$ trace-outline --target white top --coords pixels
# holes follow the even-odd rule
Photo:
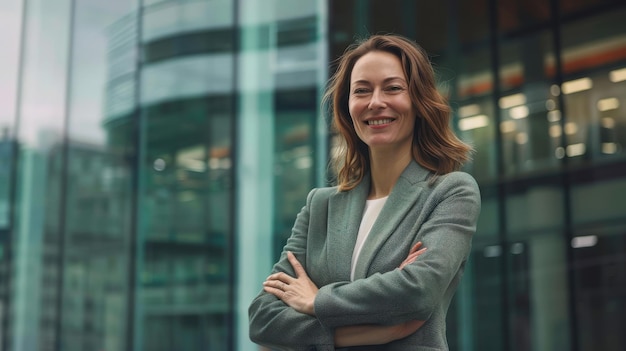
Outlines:
[[[366,202],[362,220],[359,229],[357,238],[352,257],[351,266],[351,280],[354,280],[354,274],[358,258],[365,241],[369,234],[373,225],[380,213],[388,197],[388,196],[377,199],[366,200]]]

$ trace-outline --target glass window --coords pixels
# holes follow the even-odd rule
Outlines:
[[[66,159],[64,134],[66,130],[65,118],[67,114],[66,96],[68,83],[68,50],[71,21],[69,0],[40,1],[29,1],[25,8],[23,32],[21,38],[22,52],[20,57],[21,73],[19,85],[19,95],[17,123],[15,146],[19,149],[17,176],[12,185],[16,195],[14,225],[11,229],[12,243],[12,268],[10,272],[14,282],[25,282],[13,285],[10,299],[11,305],[5,308],[13,311],[7,331],[8,348],[24,348],[48,350],[61,338],[56,332],[56,327],[62,320],[62,314],[73,315],[73,310],[59,309],[62,282],[59,262],[63,262],[61,237],[64,233],[63,210],[66,204],[63,188],[64,163]]]
[[[573,164],[582,164],[592,162],[602,162],[619,159],[624,159],[626,142],[626,82],[626,52],[623,48],[626,44],[626,38],[622,33],[626,33],[626,25],[622,19],[626,16],[626,8],[618,11],[605,12],[600,15],[589,17],[563,25],[563,59],[564,81],[560,88],[565,106],[564,130],[566,138],[566,145],[562,153],[571,159]]]
[[[623,167],[605,167],[576,173],[572,178],[571,209],[575,232],[570,243],[573,251],[574,283],[579,349],[585,351],[600,349],[609,351],[620,350],[626,343],[626,339],[618,326],[624,325],[626,313],[626,240],[626,212],[626,200],[623,195],[626,191],[626,176]]]
[[[219,35],[210,34],[214,31],[218,33],[223,30],[227,30],[233,26],[234,0],[211,1],[207,0],[180,1],[162,0],[143,0],[142,32],[142,43],[149,43],[168,38],[176,40],[188,41],[186,35],[198,34],[205,39],[218,39]],[[232,38],[209,43],[200,44],[199,48],[206,47],[217,49],[223,48],[222,45],[232,45]]]
[[[329,1],[328,4],[330,17],[328,26],[329,36],[329,62],[332,62],[343,53],[345,49],[354,39],[354,32],[356,18],[355,13],[359,9],[355,8],[355,0],[345,0],[343,1]],[[360,3],[364,1],[356,1],[356,3]]]
[[[569,331],[569,300],[567,276],[566,244],[561,233],[547,231],[534,234],[522,239],[511,240],[507,246],[508,264],[508,282],[509,326],[510,350],[520,351],[543,350],[571,350]]]
[[[144,202],[140,205],[142,222],[141,235],[145,260],[141,274],[141,304],[144,347],[156,350],[167,350],[185,345],[187,350],[200,350],[211,344],[215,349],[227,349],[230,324],[226,323],[230,309],[230,254],[232,187],[231,132],[233,97],[207,94],[193,99],[181,99],[144,106],[145,130],[145,157],[142,163],[144,177],[140,179]],[[169,329],[170,333],[152,334],[162,328]]]
[[[315,184],[314,177],[315,164],[314,159],[315,142],[314,141],[317,112],[317,91],[313,89],[302,89],[291,91],[276,91],[275,98],[276,117],[275,122],[275,143],[274,172],[275,195],[274,206],[276,219],[274,226],[276,232],[275,239],[274,256],[277,260],[284,245],[291,232],[297,214],[304,205],[308,193]]]
[[[497,172],[497,158],[498,154],[495,136],[498,131],[497,124],[494,117],[493,98],[491,94],[463,99],[456,113],[456,123],[461,139],[472,146],[475,150],[471,162],[466,165],[464,170],[470,173],[479,181],[487,181],[495,179]]]
[[[278,21],[276,27],[276,47],[282,47],[296,45],[300,45],[315,42],[317,39],[317,29],[318,19],[314,16],[310,16],[308,17]]]
[[[352,43],[354,39],[364,37],[371,34],[386,33],[392,33],[404,35],[415,40],[430,53],[441,53],[445,52],[448,36],[448,29],[450,13],[450,7],[447,2],[419,1],[408,0],[364,1],[346,0],[348,1],[331,1],[329,11],[337,19],[331,19],[330,31],[331,35],[331,59],[340,55],[348,44]]]
[[[231,28],[221,28],[180,34],[160,39],[144,44],[144,59],[146,63],[154,62],[174,57],[193,55],[208,53],[233,52],[234,47],[233,36],[235,31]]]
[[[501,208],[499,205],[498,190],[495,185],[486,185],[480,185],[481,197],[481,212],[478,219],[477,230],[474,236],[474,240],[484,241],[490,243],[499,240],[500,229],[500,225],[499,221]]]
[[[550,1],[536,1],[514,0],[501,0],[497,2],[498,20],[499,31],[504,32],[511,32],[539,24],[546,23],[550,17]]]
[[[21,29],[21,25],[23,0],[5,0],[0,5],[0,23],[3,23],[3,29],[0,33],[0,40],[3,44],[3,55],[0,55],[0,90],[0,140],[8,140],[10,136],[14,134],[13,128],[15,121],[19,66],[20,42],[22,36]],[[2,223],[2,213],[0,209],[0,223]],[[3,166],[8,163],[2,163]]]
[[[618,225],[585,226],[577,230],[571,242],[574,260],[575,302],[577,317],[577,331],[578,349],[582,351],[602,350],[611,351],[622,350],[626,342],[623,327],[626,323],[626,226]]]
[[[574,183],[571,192],[571,201],[570,205],[571,209],[573,224],[577,226],[582,225],[589,225],[595,223],[610,223],[622,221],[625,217],[626,199],[622,194],[626,194],[626,180],[623,176],[624,171],[616,167],[615,168],[601,169],[582,172],[573,176]]]
[[[234,85],[232,79],[232,69],[234,62],[234,55],[230,53],[220,53],[180,57],[176,57],[152,64],[148,63],[142,66],[141,97],[141,103],[145,105],[159,104],[165,101],[185,100],[206,94],[219,95],[229,94],[232,90]]]
[[[561,139],[560,116],[558,101],[555,97],[556,93],[552,83],[554,74],[554,55],[549,32],[540,32],[526,35],[520,38],[502,43],[501,50],[500,82],[503,92],[498,102],[501,116],[502,148],[505,172],[510,175],[525,172],[543,171],[556,168],[559,164]]]
[[[128,16],[135,12],[134,3],[123,0],[114,0],[103,3],[96,0],[80,0],[76,2],[72,29],[71,68],[69,75],[67,164],[59,163],[58,177],[64,177],[68,186],[64,194],[59,194],[65,201],[65,229],[63,306],[61,343],[66,350],[82,350],[86,348],[124,350],[126,346],[129,312],[129,286],[130,250],[132,238],[132,180],[133,166],[126,161],[134,158],[134,142],[132,132],[132,114],[117,113],[107,103],[115,102],[115,98],[102,93],[122,74],[135,71],[134,62],[123,61],[129,57],[136,57],[134,46],[128,43],[136,40],[136,19]],[[134,102],[134,88],[126,92],[131,109]],[[54,263],[54,256],[47,255],[44,259]],[[54,343],[46,342],[47,347],[53,350]],[[46,325],[54,327],[54,321],[46,321]],[[121,59],[110,52],[123,54]],[[50,275],[47,281],[54,281],[54,276]]]
[[[610,8],[610,5],[623,5],[623,2],[620,0],[578,0],[574,1],[568,0],[559,0],[559,4],[561,13],[564,16],[576,15],[588,13],[592,13],[599,10],[601,11],[607,9],[605,8]]]
[[[471,45],[480,42],[486,42],[489,34],[489,23],[488,0],[471,0],[456,3],[454,6],[458,6],[458,8],[454,8],[457,24],[453,23],[458,26],[458,30],[453,37],[458,37],[458,40],[464,45]],[[468,16],[469,12],[472,16]]]
[[[558,176],[554,176],[536,182],[522,181],[507,185],[506,213],[508,237],[512,240],[522,239],[534,231],[557,231],[563,229],[564,217],[563,191],[561,180]]]
[[[465,268],[464,276],[448,313],[448,338],[450,345],[450,349],[498,351],[503,350],[505,329],[503,321],[503,309],[505,300],[503,296],[504,272],[504,259],[499,233],[499,212],[497,188],[490,186],[481,186],[482,206],[476,233],[472,241],[472,251]]]
[[[468,318],[460,321],[465,332],[461,332],[462,349],[494,351],[503,350],[505,326],[502,322],[502,309],[504,301],[501,287],[503,283],[502,256],[501,246],[496,242],[474,242],[471,255],[467,264],[465,276],[456,297],[460,304],[464,299],[469,300],[465,303],[469,305]],[[463,297],[466,289],[470,291],[469,296]]]
[[[559,177],[553,177],[530,183],[513,183],[507,186],[506,214],[507,228],[507,243],[503,253],[507,255],[508,295],[510,334],[510,349],[523,351],[542,349],[569,350],[569,324],[567,268],[567,244],[563,236],[564,214],[564,196]]]
[[[3,29],[0,33],[0,40],[3,44],[3,53],[0,57],[0,104],[0,321],[4,320],[6,307],[5,301],[8,278],[10,275],[6,273],[8,265],[11,220],[12,190],[14,166],[15,128],[17,108],[16,107],[18,84],[20,41],[22,36],[21,29],[22,8],[24,0],[9,0],[0,2],[0,23],[3,23]]]
[[[3,239],[0,240],[4,240],[8,234],[10,223],[10,207],[11,195],[10,197],[11,189],[10,191],[13,171],[13,154],[14,142],[7,136],[0,138],[0,164],[3,166],[0,166],[0,231],[6,234],[2,234]]]
[[[393,0],[391,1],[368,1],[369,7],[367,10],[369,15],[366,27],[366,32],[371,34],[388,32],[392,33],[401,34],[414,39],[426,50],[430,53],[443,53],[446,48],[448,33],[448,28],[450,17],[450,8],[449,3],[437,1],[425,1]]]
[[[459,3],[458,13],[458,30],[455,36],[459,40],[451,40],[444,64],[447,70],[455,72],[456,87],[452,89],[450,93],[451,105],[455,111],[455,125],[460,137],[466,142],[473,146],[475,150],[471,163],[466,166],[465,170],[472,174],[479,182],[493,180],[497,173],[497,159],[498,155],[496,137],[498,130],[493,107],[493,80],[491,56],[487,43],[488,25],[487,3],[483,0],[476,0]],[[471,11],[476,16],[463,16],[464,11]]]

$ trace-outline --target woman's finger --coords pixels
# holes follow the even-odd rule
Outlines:
[[[266,282],[271,281],[273,281],[282,282],[286,284],[290,284],[293,280],[294,278],[283,272],[278,272],[280,273],[275,273],[271,275],[266,278]]]
[[[274,295],[280,298],[284,293],[289,286],[289,284],[279,280],[265,280],[267,281],[263,282],[263,287],[265,291]]]
[[[427,248],[419,248],[423,245],[421,244],[423,243],[419,242],[418,243],[414,245],[406,259],[402,262],[398,268],[402,269],[403,268],[407,265],[415,261],[419,256],[425,252]]]
[[[308,276],[305,270],[295,256],[291,251],[287,251],[287,257],[295,272],[297,278]]]
[[[416,258],[418,257],[426,251],[426,248],[423,248],[419,250],[410,254],[406,257],[409,258]]]
[[[420,240],[419,242],[418,242],[410,249],[409,254],[410,254],[417,251],[423,244]]]
[[[273,295],[280,299],[284,292],[284,291],[277,287],[275,281],[267,281],[263,283],[263,287],[264,291]]]

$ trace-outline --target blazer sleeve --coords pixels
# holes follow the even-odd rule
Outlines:
[[[258,344],[266,346],[276,350],[334,350],[334,331],[322,325],[316,317],[298,312],[273,295],[262,290],[249,307],[249,335],[252,341]],[[306,250],[310,209],[312,198],[317,189],[313,189],[308,195],[306,204],[297,216],[291,235],[286,244],[279,260],[272,269],[272,273],[283,272],[295,277],[295,273],[287,259],[286,252],[291,250],[302,264],[306,261]]]
[[[422,241],[427,250],[417,260],[403,268],[374,274],[366,278],[350,282],[338,282],[321,287],[315,300],[315,312],[318,319],[325,327],[332,328],[340,326],[360,324],[397,324],[412,320],[428,320],[434,311],[441,306],[443,300],[450,297],[457,285],[470,251],[471,240],[480,210],[480,196],[478,187],[474,179],[468,173],[454,172],[445,176],[432,192],[422,209],[428,217],[420,224],[416,224],[415,232],[406,234],[411,235],[413,242]]]

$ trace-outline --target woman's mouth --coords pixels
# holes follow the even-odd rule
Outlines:
[[[379,125],[388,124],[392,122],[394,120],[390,118],[385,118],[387,119],[380,119],[370,120],[366,121],[367,124],[371,126],[374,125]]]

